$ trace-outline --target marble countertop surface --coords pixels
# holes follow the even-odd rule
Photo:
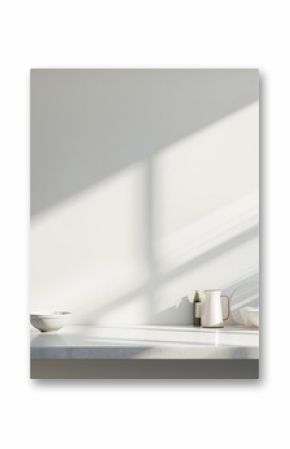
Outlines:
[[[157,359],[257,359],[259,355],[259,329],[250,329],[239,326],[230,326],[219,329],[211,329],[195,328],[191,326],[137,326],[115,327],[99,327],[95,325],[72,325],[54,332],[43,333],[31,328],[31,359],[38,359]]]

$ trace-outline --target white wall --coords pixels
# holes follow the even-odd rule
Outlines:
[[[258,228],[259,148],[258,73],[254,70],[142,70],[90,71],[38,70],[32,72],[31,99],[32,112],[31,155],[31,310],[62,309],[73,310],[75,322],[126,324],[131,323],[190,324],[192,317],[190,299],[195,288],[222,288],[233,295],[234,310],[240,305],[256,303],[258,299]]]

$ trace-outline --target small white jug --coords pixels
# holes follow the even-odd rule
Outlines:
[[[221,328],[225,326],[223,320],[228,320],[230,313],[230,300],[228,296],[222,294],[221,290],[205,290],[205,298],[202,304],[201,323],[202,327],[211,328]],[[226,310],[226,312],[222,311]]]

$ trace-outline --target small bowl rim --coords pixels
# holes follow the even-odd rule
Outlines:
[[[72,313],[68,311],[58,311],[49,313],[46,314],[42,313],[40,314],[36,313],[32,313],[30,314],[30,318],[35,319],[44,319],[42,318],[49,319],[62,319],[68,317],[72,315]]]

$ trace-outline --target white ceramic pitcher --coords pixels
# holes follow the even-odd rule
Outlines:
[[[202,327],[211,328],[219,328],[224,327],[224,320],[228,320],[230,313],[230,300],[228,296],[222,294],[221,290],[205,290],[205,298],[202,304],[201,321]]]

